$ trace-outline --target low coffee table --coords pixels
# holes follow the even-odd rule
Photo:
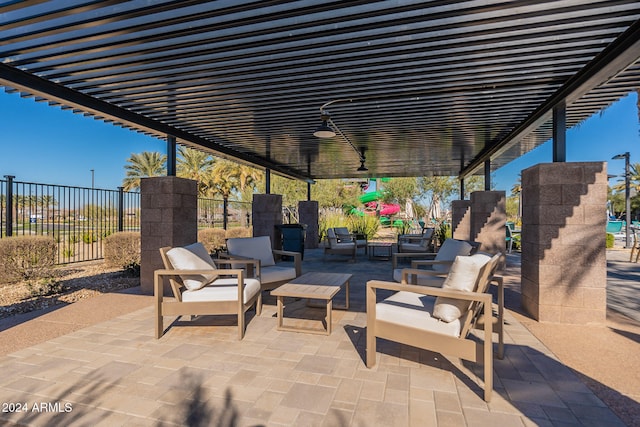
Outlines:
[[[310,272],[304,274],[293,280],[271,291],[271,295],[277,296],[277,313],[278,319],[277,330],[313,333],[330,335],[332,328],[332,313],[333,304],[332,299],[340,290],[344,285],[346,293],[346,300],[345,306],[336,308],[349,309],[349,281],[352,276],[351,274],[316,272]],[[327,328],[322,330],[309,328],[288,326],[284,325],[284,297],[303,298],[325,300],[327,313],[326,318]]]
[[[367,245],[367,250],[369,259],[383,259],[387,260],[392,257],[393,245],[392,243],[384,242],[369,242]]]

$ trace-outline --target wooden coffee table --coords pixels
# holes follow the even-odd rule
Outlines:
[[[330,335],[332,328],[332,314],[333,304],[332,299],[340,290],[344,285],[346,293],[346,301],[345,306],[336,308],[349,309],[349,281],[352,276],[351,274],[316,272],[310,272],[304,274],[293,280],[271,291],[271,295],[277,296],[277,312],[278,320],[277,329],[281,331],[289,331],[313,333]],[[326,300],[326,320],[327,328],[322,330],[303,327],[284,326],[284,297],[302,298],[306,298],[310,300]]]

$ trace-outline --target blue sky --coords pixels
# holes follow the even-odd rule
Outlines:
[[[166,152],[166,142],[66,111],[13,94],[0,93],[0,105],[2,133],[2,148],[0,152],[0,176],[14,175],[17,181],[76,186],[91,187],[92,169],[96,188],[115,189],[120,186],[124,175],[124,165],[131,154],[146,151]],[[608,174],[618,175],[624,172],[624,160],[610,160],[614,155],[630,151],[632,163],[640,162],[638,145],[639,129],[635,94],[631,94],[600,114],[595,116],[567,133],[567,161],[609,161]],[[505,190],[508,195],[521,170],[541,162],[552,162],[551,143],[547,142],[520,158],[497,170],[493,177],[495,190]]]

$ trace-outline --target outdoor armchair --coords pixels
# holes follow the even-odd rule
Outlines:
[[[334,229],[329,227],[326,232],[326,238],[324,250],[324,255],[329,254],[336,254],[349,255],[355,262],[356,256],[357,246],[357,242],[353,240],[347,241],[339,241]]]
[[[434,250],[433,239],[435,235],[435,228],[425,228],[422,234],[402,234],[398,236],[398,252],[403,253],[410,253],[433,252]]]
[[[398,259],[412,259],[411,268],[415,270],[413,273],[416,277],[410,283],[425,285],[432,285],[433,275],[422,275],[416,269],[425,269],[441,273],[446,274],[457,256],[466,256],[475,252],[480,245],[476,243],[463,240],[450,239],[446,239],[441,246],[437,253],[397,253],[392,256],[393,279],[398,282],[402,282],[402,269],[398,267]]]
[[[375,365],[377,356],[376,338],[382,338],[387,340],[460,358],[484,365],[484,400],[490,402],[493,385],[493,350],[492,335],[493,331],[492,296],[487,290],[497,267],[501,254],[490,257],[485,254],[477,254],[472,256],[463,256],[456,258],[444,283],[442,288],[394,283],[374,280],[367,282],[367,339],[366,364],[369,369]],[[468,336],[475,326],[483,327],[484,331],[482,343]],[[395,293],[381,301],[377,302],[377,293],[378,289]],[[502,324],[502,310],[498,309],[498,323]],[[499,327],[498,332],[501,336],[503,328]],[[502,347],[497,356],[502,357]]]
[[[261,314],[262,304],[259,279],[245,278],[244,269],[222,269],[217,267],[222,265],[233,266],[234,260],[213,260],[200,242],[183,247],[162,247],[160,252],[165,269],[155,270],[154,275],[154,287],[156,326],[156,338],[160,338],[164,333],[164,324],[163,320],[165,316],[202,315],[223,315],[236,314],[238,319],[238,338],[243,339],[245,331],[245,312],[255,305],[257,315]],[[171,300],[164,298],[164,279],[169,279],[173,296]]]
[[[366,235],[362,235],[355,233],[350,233],[346,227],[334,227],[333,229],[338,240],[338,242],[347,242],[356,241],[356,249],[364,248],[366,255],[367,251],[367,246],[368,240]]]
[[[301,275],[302,273],[302,253],[273,249],[269,236],[256,236],[258,237],[238,238],[229,238],[226,243],[227,247],[227,254],[222,255],[231,259],[242,260],[257,260],[257,266],[253,272],[252,264],[247,265],[247,269],[249,277],[254,276],[260,280],[262,290],[271,290]],[[287,262],[276,263],[276,259],[284,256],[293,257],[293,263]]]

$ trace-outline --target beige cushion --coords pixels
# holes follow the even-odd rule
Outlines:
[[[400,325],[413,327],[456,337],[460,336],[461,324],[460,320],[449,322],[443,322],[431,316],[434,306],[435,298],[431,296],[427,296],[411,292],[400,291],[376,305],[376,319],[378,320]]]
[[[262,267],[275,265],[275,261],[273,255],[270,237],[268,236],[256,236],[258,237],[244,238],[231,238],[227,240],[227,249],[229,254],[246,258],[259,260]]]
[[[443,289],[456,290],[468,292],[474,291],[480,270],[485,264],[491,260],[491,257],[485,254],[479,253],[472,256],[460,256],[456,258],[442,286]],[[463,313],[468,309],[471,301],[451,298],[437,297],[434,308],[433,316],[446,322],[450,322],[460,318]]]
[[[471,244],[465,241],[452,239],[446,239],[439,250],[435,257],[435,260],[446,261],[452,261],[458,256],[466,256],[470,254],[473,247]],[[449,265],[445,264],[443,265],[433,265],[433,271],[447,272],[449,269]]]
[[[186,290],[182,295],[182,301],[187,302],[227,301],[237,301],[238,297],[237,278],[224,278],[215,280],[210,284],[198,290]],[[243,293],[244,301],[248,301],[256,295],[260,290],[260,282],[256,279],[244,279],[245,284]]]
[[[181,270],[215,270],[216,266],[202,243],[198,242],[184,247],[176,247],[167,251],[166,255],[174,269]],[[185,286],[188,290],[197,290],[203,287],[216,277],[213,273],[212,275],[182,275],[180,276]]]

